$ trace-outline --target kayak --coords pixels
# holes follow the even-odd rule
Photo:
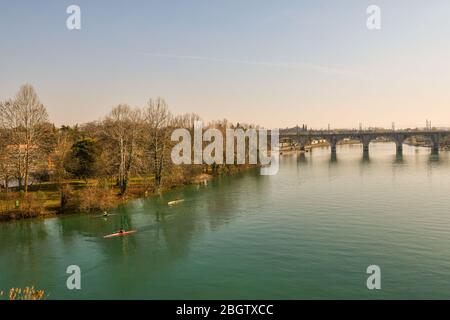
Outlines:
[[[130,234],[137,232],[137,230],[129,230],[131,231],[118,232],[113,234],[107,235],[106,235],[102,238],[106,238],[117,237],[122,236]]]
[[[184,199],[179,199],[181,200],[176,200],[168,202],[168,205],[174,205],[180,203],[184,201]]]

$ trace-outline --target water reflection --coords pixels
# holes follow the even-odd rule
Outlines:
[[[363,150],[362,163],[366,164],[370,162],[369,150]]]
[[[360,286],[360,278],[354,278],[374,253],[386,265],[402,265],[405,274],[418,274],[422,269],[415,266],[416,257],[422,255],[421,264],[439,260],[441,268],[430,273],[430,284],[440,292],[450,292],[432,274],[441,275],[450,267],[446,263],[450,224],[448,217],[448,152],[430,156],[427,149],[416,149],[405,146],[404,155],[395,154],[393,146],[381,143],[371,146],[371,154],[363,153],[361,146],[338,146],[339,160],[326,148],[315,149],[314,155],[302,153],[282,156],[279,175],[262,177],[257,169],[240,175],[216,179],[207,185],[189,186],[152,198],[136,200],[111,211],[112,215],[106,219],[87,214],[63,216],[52,219],[24,221],[0,224],[0,289],[10,286],[34,284],[49,290],[54,298],[185,298],[232,297],[294,298],[324,294],[316,289],[326,287],[329,280],[325,275],[337,272],[342,290],[326,297],[353,297]],[[70,263],[82,266],[84,283],[82,292],[70,293],[65,288],[65,269]],[[103,235],[109,234],[122,228],[139,230],[136,234],[126,237],[103,239]],[[401,283],[417,283],[404,278],[399,284],[390,286],[391,290],[401,290]],[[186,199],[178,205],[168,207],[167,202],[176,199]],[[310,287],[302,279],[314,279]],[[342,268],[342,257],[350,262]],[[430,183],[437,183],[440,188],[432,188]],[[406,246],[409,254],[401,256]]]
[[[394,163],[397,164],[402,164],[404,163],[404,159],[403,152],[399,151],[397,151],[395,156],[394,159]]]
[[[439,162],[440,158],[440,153],[435,151],[432,151],[429,158],[429,162]]]
[[[298,154],[297,158],[297,162],[300,163],[307,163],[307,159],[305,153],[306,152],[302,152]]]
[[[337,163],[337,153],[335,152],[331,152],[330,161],[331,164]]]

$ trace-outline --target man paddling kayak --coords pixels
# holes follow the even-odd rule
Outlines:
[[[137,232],[137,230],[133,230],[127,231],[120,229],[122,230],[117,231],[116,233],[104,236],[104,238],[118,237],[127,235]]]

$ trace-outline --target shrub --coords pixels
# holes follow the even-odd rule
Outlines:
[[[32,287],[27,287],[23,289],[19,288],[11,288],[9,291],[8,299],[11,300],[42,300],[44,297],[45,291],[43,290],[36,290],[33,285]],[[0,298],[4,297],[4,292],[0,290]]]
[[[75,190],[69,186],[64,187],[61,192],[61,210],[65,211],[68,210],[84,212],[90,212],[100,210],[104,210],[116,205],[118,201],[118,198],[115,192],[111,188],[95,185],[97,186],[89,186],[83,189]]]

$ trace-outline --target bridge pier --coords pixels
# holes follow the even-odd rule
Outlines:
[[[330,147],[331,148],[331,152],[332,154],[336,154],[336,148],[338,140],[337,140],[336,136],[332,136],[329,141]]]
[[[330,144],[331,149],[331,153],[334,154],[336,154],[336,144]]]
[[[362,135],[361,140],[363,147],[363,155],[366,154],[368,155],[369,151],[369,146],[371,139],[371,137],[369,136],[363,136]]]
[[[368,144],[363,143],[363,153],[368,153],[369,151],[369,144],[367,143]]]
[[[397,155],[401,155],[403,152],[403,142],[407,137],[403,134],[394,134],[393,139],[396,145],[396,153]]]
[[[397,155],[401,155],[403,152],[403,143],[401,142],[396,142],[396,153]]]
[[[440,135],[438,134],[432,134],[431,137],[432,146],[431,149],[432,154],[437,154],[439,153],[440,141]]]
[[[438,154],[439,152],[439,144],[433,144],[431,149],[431,153],[434,154]]]
[[[369,153],[369,149],[363,149],[363,161],[366,162],[370,160]]]

